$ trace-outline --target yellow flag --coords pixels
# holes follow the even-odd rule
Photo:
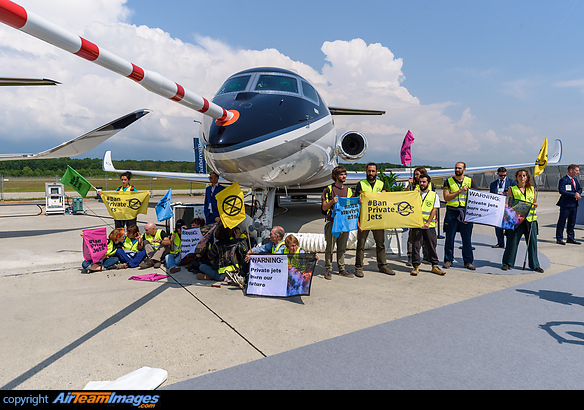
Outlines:
[[[537,158],[535,162],[534,172],[534,176],[537,176],[541,174],[544,170],[547,164],[548,144],[548,142],[547,137],[544,142]]]
[[[365,230],[387,229],[404,228],[421,228],[423,224],[420,192],[416,191],[402,191],[398,192],[374,193],[362,192],[361,197],[362,200],[360,218],[360,229]]]
[[[217,205],[221,220],[224,226],[230,229],[236,226],[246,219],[243,193],[240,188],[238,182],[236,182],[219,192],[215,197],[217,201]]]
[[[150,197],[150,191],[100,191],[101,198],[111,216],[116,220],[124,220],[135,219],[139,213],[146,215],[148,210],[148,205]]]

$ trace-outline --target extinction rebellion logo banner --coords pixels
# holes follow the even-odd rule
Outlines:
[[[390,229],[405,228],[418,228],[422,227],[423,223],[421,207],[421,197],[419,191],[404,191],[400,192],[372,193],[361,192],[361,201],[360,226],[362,230]]]
[[[146,215],[148,210],[148,204],[150,197],[150,191],[101,191],[101,198],[111,216],[116,220],[127,220],[136,218],[139,213]]]

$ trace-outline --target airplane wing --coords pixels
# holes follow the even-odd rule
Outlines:
[[[101,143],[105,141],[123,129],[150,112],[149,110],[141,109],[126,115],[81,136],[61,144],[60,145],[43,152],[32,154],[0,154],[0,161],[31,159],[41,159],[70,157],[82,154],[92,149]]]
[[[61,83],[56,81],[48,79],[41,79],[19,78],[14,78],[0,77],[0,86],[26,86],[49,85],[56,85]]]
[[[328,108],[332,116],[333,115],[382,115],[386,113],[385,111],[373,110],[360,109],[356,109],[336,107],[329,106]]]
[[[120,173],[128,171],[135,175],[141,175],[146,176],[168,178],[186,180],[193,182],[204,183],[209,183],[209,174],[205,173],[187,173],[171,172],[149,171],[122,169],[116,169],[113,165],[111,158],[111,151],[106,151],[104,155],[102,168],[105,172],[110,172]],[[220,177],[218,182],[225,183],[230,183],[230,182]]]
[[[468,167],[465,171],[465,175],[469,175],[477,173],[490,172],[495,172],[500,167],[504,167],[509,170],[533,167],[536,163],[532,162],[533,163],[513,164],[492,165],[477,167]],[[560,162],[562,155],[562,141],[556,138],[554,145],[554,149],[552,154],[548,156],[548,165],[558,164]],[[454,175],[454,168],[447,169],[442,169],[428,170],[428,175],[433,178],[448,177]],[[355,184],[366,178],[365,172],[348,172],[347,175],[346,184]],[[412,176],[413,170],[412,171],[408,170],[394,172],[397,176],[397,181],[402,182],[406,181]]]

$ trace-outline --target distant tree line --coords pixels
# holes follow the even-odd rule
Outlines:
[[[40,159],[5,161],[0,161],[0,175],[16,177],[51,177],[57,175],[62,176],[66,170],[68,165],[85,177],[100,177],[112,175],[102,170],[102,159],[94,158],[59,158],[57,159]],[[149,171],[176,172],[187,172],[196,173],[195,163],[191,161],[173,161],[169,160],[165,161],[155,160],[120,160],[115,162],[116,168],[123,169],[131,169]],[[341,163],[349,171],[365,171],[366,163]],[[388,169],[405,168],[400,164],[386,163],[377,163],[379,170]],[[438,168],[436,167],[424,166],[428,169]]]
[[[0,175],[16,177],[49,177],[57,175],[62,176],[66,170],[68,165],[85,177],[97,177],[110,176],[113,174],[102,171],[102,159],[79,158],[60,158],[56,159],[38,159],[6,161],[0,161]],[[131,169],[151,171],[180,172],[191,172],[195,173],[195,163],[190,161],[166,161],[144,160],[122,160],[114,162],[117,169]]]

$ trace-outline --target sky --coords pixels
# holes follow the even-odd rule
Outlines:
[[[161,74],[210,100],[224,80],[236,71],[259,66],[275,66],[294,70],[314,84],[326,103],[332,106],[385,110],[384,116],[335,117],[337,132],[359,131],[368,138],[368,151],[359,162],[400,162],[399,152],[405,134],[410,129],[415,139],[412,149],[412,163],[451,167],[459,160],[470,166],[496,165],[534,162],[545,137],[551,144],[556,137],[563,141],[563,164],[583,162],[584,55],[581,51],[581,40],[584,36],[584,2],[575,0],[455,1],[304,1],[235,1],[209,2],[177,0],[156,1],[148,0],[19,0],[23,7],[123,58]],[[0,76],[51,78],[63,84],[53,87],[0,88],[0,152],[5,154],[39,152],[82,134],[136,109],[147,108],[153,112],[81,157],[101,158],[110,149],[114,160],[127,159],[193,160],[192,137],[197,135],[202,115],[145,90],[136,83],[4,25],[0,26]]]

